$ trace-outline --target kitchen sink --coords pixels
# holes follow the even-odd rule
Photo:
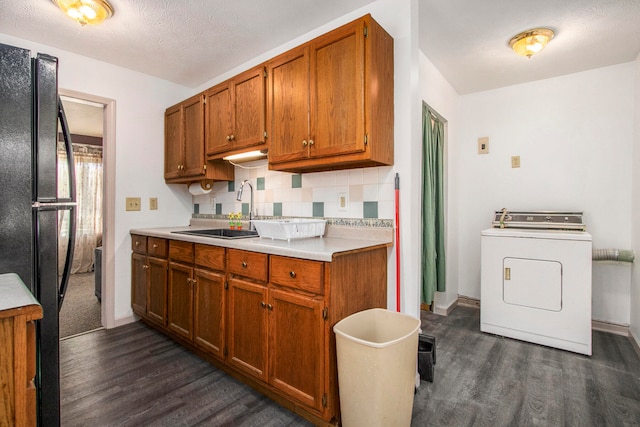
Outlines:
[[[216,238],[229,239],[249,238],[254,237],[259,237],[258,232],[254,230],[244,230],[222,229],[205,229],[201,230],[174,231],[173,233],[199,236]]]

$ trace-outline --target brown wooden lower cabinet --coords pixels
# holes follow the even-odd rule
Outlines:
[[[194,302],[194,332],[193,337],[194,343],[209,353],[216,356],[222,360],[224,357],[224,341],[225,320],[223,315],[226,306],[225,301],[225,278],[224,274],[206,270],[197,267],[194,272],[195,281]]]
[[[323,316],[324,298],[320,296],[302,295],[294,292],[277,289],[269,289],[269,303],[272,308],[269,313],[269,384],[315,410],[322,411],[323,401],[326,406],[326,394],[324,380],[327,367],[325,337],[329,331],[326,330],[327,323]]]
[[[36,348],[35,321],[41,319],[43,315],[42,308],[20,280],[17,275],[3,273],[0,285],[0,294],[5,295],[5,300],[0,302],[0,426],[36,426],[36,395],[37,391],[34,379],[36,375]]]
[[[387,246],[383,245],[333,255],[331,262],[315,261],[178,241],[169,240],[168,309],[168,323],[163,327],[142,314],[143,320],[227,372],[317,425],[337,425],[340,419],[335,340],[333,325],[348,315],[370,308],[386,306]],[[137,260],[132,256],[133,270]]]
[[[262,381],[267,381],[267,318],[266,301],[267,289],[266,284],[259,284],[232,277],[229,281],[228,309],[229,327],[227,332],[228,338],[228,355],[227,362],[237,369]]]
[[[163,239],[136,235],[132,235],[132,260],[131,293],[132,308],[134,313],[147,319],[163,325],[167,325],[167,293],[168,279],[167,240]]]

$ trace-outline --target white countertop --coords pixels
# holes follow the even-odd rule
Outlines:
[[[332,261],[333,255],[337,253],[362,249],[377,246],[390,246],[392,243],[393,229],[388,229],[373,230],[369,228],[337,227],[328,226],[324,237],[293,239],[289,241],[258,237],[235,239],[225,239],[173,233],[172,232],[212,228],[226,228],[222,226],[202,225],[191,226],[137,229],[132,229],[129,233],[140,235],[185,241],[276,255],[320,261]]]
[[[31,293],[17,274],[13,273],[9,273],[5,274],[0,274],[0,294],[3,298],[0,298],[0,311],[32,305],[39,305],[39,303]]]

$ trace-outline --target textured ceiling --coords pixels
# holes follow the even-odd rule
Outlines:
[[[465,94],[632,61],[637,57],[640,51],[640,0],[495,0],[419,0],[420,10],[420,46],[423,52],[460,94]],[[515,35],[523,31],[541,26],[554,28],[556,36],[543,51],[529,59],[516,55],[508,46],[508,41]]]
[[[103,137],[103,125],[104,109],[102,105],[87,101],[61,96],[69,129],[72,134],[82,135],[96,137]]]
[[[266,52],[341,16],[375,0],[110,0],[115,10],[114,16],[101,25],[82,27],[67,17],[49,0],[0,0],[0,32],[67,50],[162,78],[189,87],[196,87]],[[631,61],[636,58],[640,50],[640,0],[482,0],[418,0],[420,48],[460,94],[464,94]],[[557,31],[556,37],[542,53],[529,59],[515,55],[507,46],[508,40],[517,33],[536,26],[549,26]]]
[[[114,10],[114,16],[98,26],[82,26],[67,17],[49,0],[0,0],[0,32],[66,50],[155,76],[189,87],[195,87],[243,63],[369,3],[374,0],[113,0],[109,0]]]

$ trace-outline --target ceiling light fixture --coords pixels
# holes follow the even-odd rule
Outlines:
[[[94,25],[102,22],[113,15],[113,7],[105,0],[50,0],[55,4],[68,16],[82,25],[90,24]]]
[[[537,28],[528,30],[518,34],[509,41],[509,45],[518,55],[525,56],[529,58],[543,49],[554,36],[554,30],[547,28]]]

